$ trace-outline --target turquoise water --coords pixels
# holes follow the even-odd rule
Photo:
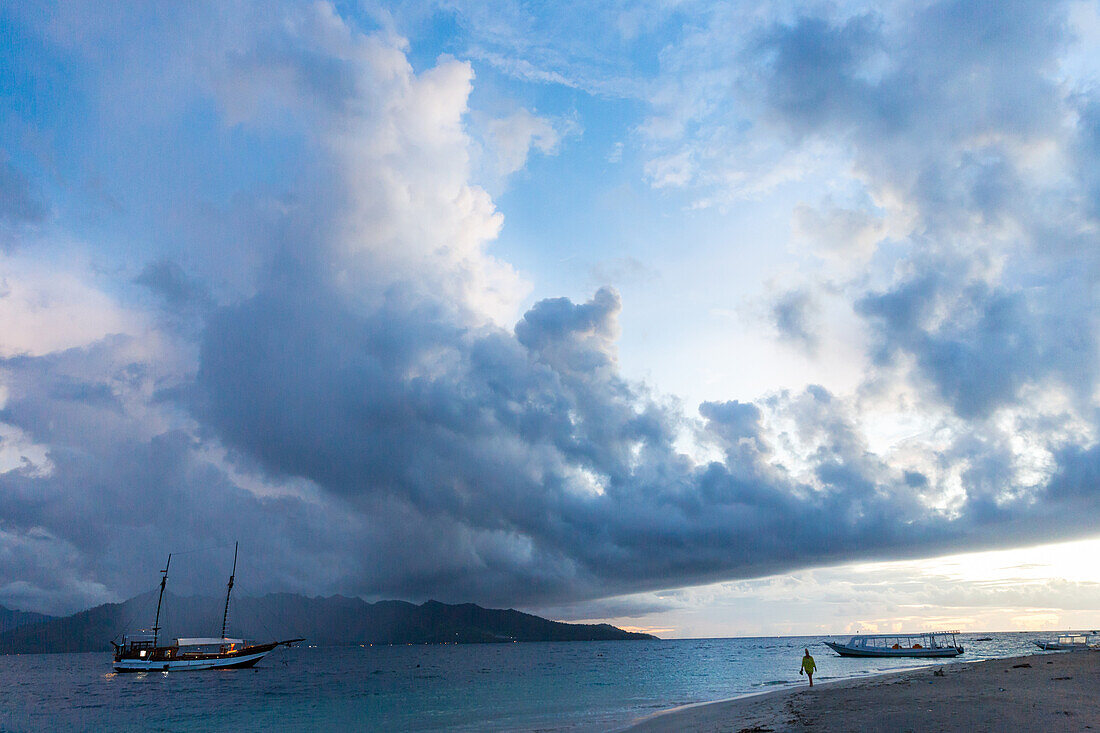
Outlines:
[[[908,667],[947,664],[1039,652],[1031,643],[1037,634],[993,634],[990,642],[975,642],[977,634],[960,636],[968,652],[958,660],[925,661],[840,658],[820,642],[841,637],[789,637],[617,642],[582,642],[427,646],[403,646],[277,649],[253,670],[133,674],[119,675],[111,671],[109,654],[20,655],[0,657],[0,731],[68,730],[199,731],[258,730],[319,731],[331,729],[394,731],[488,730],[617,731],[638,718],[676,706],[803,684],[798,671],[803,648],[809,647],[819,666],[816,681],[871,675]]]

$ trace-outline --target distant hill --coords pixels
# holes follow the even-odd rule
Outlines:
[[[513,610],[488,609],[472,604],[451,605],[430,601],[420,605],[399,601],[366,602],[360,599],[339,596],[313,598],[292,594],[273,594],[261,597],[244,597],[231,603],[228,636],[263,640],[305,637],[310,644],[325,645],[368,644],[475,643],[523,641],[565,641],[654,639],[651,635],[628,632],[607,624],[592,625],[557,622]],[[0,633],[0,654],[25,653],[110,651],[110,641],[126,631],[135,632],[152,626],[156,604],[156,593],[147,593],[120,604],[105,604],[70,616],[27,623]],[[180,597],[166,593],[161,620],[161,639],[168,641],[179,636],[219,636],[223,599],[203,597]]]
[[[14,610],[0,606],[0,632],[4,632],[26,624],[52,620],[54,617],[39,613]]]

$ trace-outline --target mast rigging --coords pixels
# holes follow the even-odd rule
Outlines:
[[[221,632],[221,638],[226,638],[226,632],[227,620],[230,598],[234,583],[238,547],[239,543],[235,541],[233,568],[228,583],[227,592],[223,616],[223,622]]]
[[[158,602],[155,620],[153,628],[154,634],[154,640],[153,645],[156,646],[158,640],[160,627],[159,624],[159,618],[163,597],[165,591],[166,581],[172,555],[173,554],[169,553],[165,568],[162,572]]]

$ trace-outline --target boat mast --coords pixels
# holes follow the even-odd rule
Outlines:
[[[235,542],[233,569],[228,582],[226,600],[223,615],[223,623],[221,633],[221,638],[226,639],[226,632],[227,618],[231,592],[234,584],[235,569],[237,560],[237,551],[239,543]]]
[[[158,603],[154,625],[154,648],[156,647],[160,630],[159,619],[162,601],[165,589],[167,576],[172,554],[170,552],[165,568],[162,572],[162,579],[160,585],[160,590],[158,598]]]

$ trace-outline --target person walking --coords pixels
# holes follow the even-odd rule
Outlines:
[[[804,674],[809,678],[809,686],[813,687],[813,675],[816,670],[816,663],[806,647],[804,658],[803,656],[799,675]]]

